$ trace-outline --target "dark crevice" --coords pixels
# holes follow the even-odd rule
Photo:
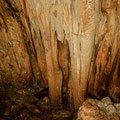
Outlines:
[[[59,68],[61,69],[63,77],[62,86],[62,103],[63,107],[68,107],[68,99],[69,95],[68,90],[68,85],[70,74],[70,53],[69,49],[68,42],[69,41],[65,40],[65,35],[64,38],[63,43],[58,40],[57,41],[58,55],[58,63],[61,63],[59,61],[59,56],[60,46],[65,47],[66,47],[67,51],[67,55],[68,65],[67,64],[68,70],[68,74],[67,78],[65,78],[64,69],[63,71],[63,66],[62,66],[59,64]],[[56,37],[57,39],[57,34],[55,31]],[[64,57],[63,59],[65,59]]]
[[[105,83],[107,84],[105,85],[106,87],[107,90],[109,86],[113,77],[114,72],[116,68],[117,62],[118,62],[119,52],[120,50],[118,50],[113,62],[111,71],[107,78]],[[108,82],[108,80],[109,80],[109,81]]]
[[[45,45],[44,47],[42,35],[40,30],[39,28],[40,40],[41,44],[39,43],[43,51],[44,49],[45,51]]]
[[[99,73],[101,73],[101,65],[100,63],[99,69]]]
[[[0,13],[0,17],[1,17],[4,23],[5,27],[4,27],[6,31],[7,32],[8,32],[8,28],[5,20],[2,14],[3,13]],[[1,26],[2,28],[2,23]]]
[[[89,74],[90,78],[89,76],[88,80],[87,93],[85,94],[88,94],[90,82],[91,82],[92,75],[94,74],[94,77],[93,82],[94,80],[92,88],[94,91],[95,79],[96,74],[98,71],[97,70],[96,61],[98,53],[102,45],[102,43],[107,33],[108,32],[105,32],[101,39],[101,43],[100,41],[99,44],[95,44],[94,42],[93,56],[92,54],[90,66],[91,68],[91,63],[93,63],[92,70],[90,74],[89,72],[90,76]],[[99,70],[101,71],[101,66],[100,64]],[[93,58],[94,58],[94,59],[93,60]],[[90,87],[90,89],[91,89],[91,88]]]
[[[39,73],[40,73],[40,79],[42,79],[40,80],[41,82],[40,82],[42,84],[42,88],[44,86],[44,80],[43,81],[42,73],[39,66],[38,66],[38,56],[37,55],[36,47],[34,42],[34,40],[36,40],[36,38],[34,39],[32,33],[31,23],[30,23],[30,20],[29,17],[27,16],[27,8],[26,8],[26,4],[24,0],[25,13],[26,13],[26,16],[25,15],[29,29],[30,32],[30,36],[31,36],[31,42],[32,42],[33,50],[30,51],[33,51],[33,53],[35,57],[35,60],[37,64],[37,66],[39,70]],[[42,45],[44,44],[42,43],[42,36],[39,28],[39,32],[40,32],[40,37],[41,38],[40,41],[41,41]],[[35,30],[34,30],[35,36],[34,37],[36,36]],[[35,78],[35,80],[38,78]],[[34,73],[35,74],[35,73]],[[35,76],[35,75],[34,75]],[[37,81],[36,81],[37,82]]]
[[[62,92],[61,90],[62,95],[61,93],[62,97],[62,106],[64,103],[63,102],[64,96],[63,98],[63,93],[64,81],[64,72],[62,66],[60,66],[59,57],[59,53],[60,49],[59,48],[59,44],[60,44],[58,39],[57,38],[57,32],[55,30],[55,37],[57,41],[57,50],[58,48],[57,54],[58,66],[60,69],[62,73],[63,78],[62,81],[62,87],[61,85],[62,89],[61,87]]]
[[[1,22],[0,25],[0,31],[2,27],[2,26]]]
[[[55,36],[57,40],[57,44],[58,54],[57,53],[58,56],[57,57],[58,61],[58,65],[61,70],[63,78],[62,81],[62,87],[61,85],[62,89],[61,93],[63,94],[61,94],[62,96],[62,104],[64,107],[64,90],[63,90],[65,85],[64,80],[64,72],[62,66],[60,65],[59,56],[59,52],[60,50],[59,45],[62,44],[57,38],[57,32],[55,30]]]
[[[118,70],[117,77],[120,78],[120,66],[119,64]]]
[[[100,99],[102,99],[108,96],[108,92],[106,90],[102,89],[101,89],[97,92],[97,96],[98,95]]]
[[[41,48],[43,52],[45,48],[42,40],[43,40],[42,37],[40,29],[39,30],[40,37],[38,41],[39,45],[40,46],[41,46],[40,49],[41,51]],[[41,78],[40,83],[41,85],[38,86],[46,87],[45,83],[44,85],[44,80],[42,74],[42,70],[40,68],[39,66],[40,78]],[[35,32],[35,34],[36,34],[36,33]],[[41,42],[41,43],[40,44],[40,42]],[[43,45],[41,45],[41,44],[42,44]]]
[[[94,71],[96,64],[95,66],[96,62],[97,56],[102,44],[102,42],[104,39],[107,33],[106,31],[102,37],[101,42],[98,43],[100,44],[94,44],[94,46],[93,53],[94,53],[92,57],[93,58],[94,56],[94,61],[92,58],[91,60],[91,64],[93,61],[93,66],[91,74],[88,82],[89,82],[88,85],[90,82],[91,78]]]
[[[112,46],[109,46],[107,56],[107,61],[105,67],[106,68],[108,64],[109,60],[111,57]]]
[[[31,28],[29,17],[26,15],[26,18],[30,32],[31,40],[33,48],[36,61],[37,62],[38,62],[37,58],[37,54],[34,42],[32,33]]]
[[[30,21],[28,15],[27,17],[27,13],[26,2],[24,1],[25,14],[26,20],[29,28],[31,39],[32,45],[34,50],[34,54],[37,62],[38,62],[37,58],[37,54],[34,42],[32,33]]]
[[[20,20],[18,20],[19,26],[20,24],[21,31],[24,31],[22,32],[25,43],[27,50],[28,56],[29,54],[30,64],[32,76],[32,80],[34,81],[35,77],[33,69],[34,69],[32,63],[33,65],[32,60],[31,52],[29,40],[27,37],[27,34],[24,26]]]
[[[97,65],[95,63],[95,71],[94,73],[96,76],[97,72]]]
[[[68,43],[68,41],[65,42],[67,42],[67,46],[68,56],[67,55],[68,59],[67,57],[68,61],[68,77],[65,84],[66,84],[67,93],[66,98],[64,102],[66,102],[65,105],[66,103],[65,107],[67,107],[69,103],[68,104],[69,92],[68,83],[69,83],[71,71],[70,68],[71,70],[71,65],[70,64],[71,62],[70,51]]]
[[[30,50],[29,55],[31,59],[30,58],[31,64],[32,67],[30,67],[34,70],[32,70],[34,72],[32,72],[34,77],[34,81],[36,85],[37,83],[38,85],[36,75],[34,69],[34,65],[33,66],[34,62],[33,64],[34,60],[31,55],[31,52],[35,57],[35,61],[37,64],[37,66],[39,70],[40,76],[39,75],[40,79],[40,81],[42,88],[44,85],[44,81],[42,75],[42,73],[39,66],[38,65],[38,60],[37,53],[35,45],[34,40],[36,40],[36,33],[34,29],[34,38],[33,38],[31,25],[29,17],[27,15],[27,11],[26,4],[25,0],[24,1],[24,6],[25,12],[25,16],[29,29],[31,38],[31,42],[33,42],[28,46],[30,47],[31,44],[31,47],[33,46],[33,50],[32,48],[29,48]],[[41,37],[41,41],[42,41],[42,37],[40,36]],[[28,42],[30,43],[30,41]],[[40,30],[39,31],[40,33]]]
[[[91,92],[88,92],[87,97],[88,98],[100,100],[100,99],[96,97],[98,96],[94,96],[96,95],[89,93]]]
[[[8,10],[13,18],[14,18],[19,14],[16,14],[20,12],[14,8],[9,0],[5,0],[5,1],[9,7],[8,6]]]
[[[35,96],[40,99],[45,98],[43,97],[49,96],[49,88],[48,87],[44,89],[39,92],[36,93]]]
[[[32,79],[34,84],[33,87],[35,84],[36,88],[38,86],[37,81],[36,74],[34,66],[34,62],[37,62],[38,65],[37,55],[34,43],[32,34],[31,29],[29,18],[28,19],[27,12],[26,4],[25,0],[22,2],[24,2],[25,16],[27,22],[30,32],[31,39],[32,45],[32,47],[30,41],[29,39],[28,39],[26,30],[24,26],[23,25],[22,23],[22,28],[25,32],[23,34],[24,38],[27,48],[28,54],[30,58],[30,62],[32,75]],[[33,57],[35,56],[35,61]],[[33,45],[33,50],[32,48]]]
[[[36,48],[34,42],[35,39],[36,41],[36,33],[34,29],[34,39],[33,37],[31,27],[30,20],[28,16],[26,14],[26,18],[30,32],[32,45],[33,46],[33,50],[34,52],[33,53],[35,57],[35,59],[38,65],[38,60]],[[44,85],[44,84],[43,80],[44,82],[41,71],[39,65],[38,67],[40,75],[40,77],[41,81],[40,79],[41,83],[40,81],[41,85],[39,85],[43,87]],[[35,79],[37,79],[36,77]],[[27,14],[27,11],[26,12]],[[42,42],[42,39],[41,40]],[[32,50],[31,49],[31,51],[32,51]]]

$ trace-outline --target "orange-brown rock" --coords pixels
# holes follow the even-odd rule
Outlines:
[[[120,10],[120,0],[95,0],[97,1],[91,0],[46,0],[0,0],[0,83],[3,85],[7,84],[11,84],[18,87],[25,86],[33,84],[36,86],[49,87],[50,102],[53,107],[61,107],[62,101],[64,105],[65,100],[69,107],[77,109],[83,102],[88,96],[88,94],[102,98],[108,95],[112,97],[114,101],[119,102],[120,100],[120,32],[120,16],[119,18]]]

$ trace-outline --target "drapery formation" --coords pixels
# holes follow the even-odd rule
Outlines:
[[[116,101],[120,100],[120,22],[120,0],[52,0],[0,0],[0,82],[3,84],[11,84],[15,86],[20,86],[32,84],[38,84],[41,86],[49,87],[49,91],[50,101],[52,107],[61,107],[62,103],[66,102],[68,107],[77,109],[86,98],[88,96],[94,95],[100,98],[106,94],[112,97]]]

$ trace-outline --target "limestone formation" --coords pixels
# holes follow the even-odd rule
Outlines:
[[[83,102],[87,97],[88,93],[99,98],[103,98],[107,95],[111,96],[116,102],[120,102],[120,33],[120,0],[0,0],[0,83],[5,86],[6,85],[10,85],[19,87],[26,86],[33,84],[36,86],[49,87],[50,103],[52,107],[61,107],[62,103],[66,102],[67,106],[77,109]]]

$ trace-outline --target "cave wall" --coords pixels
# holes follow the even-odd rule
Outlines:
[[[110,95],[117,103],[120,99],[120,22],[120,0],[70,0],[27,0],[0,0],[0,84],[11,84],[18,87],[25,86],[32,84],[38,85],[41,87],[49,87],[49,92],[51,104],[54,107],[61,107],[62,102],[67,101],[67,106],[77,109],[82,103],[88,95],[94,95],[100,98],[105,95]]]

